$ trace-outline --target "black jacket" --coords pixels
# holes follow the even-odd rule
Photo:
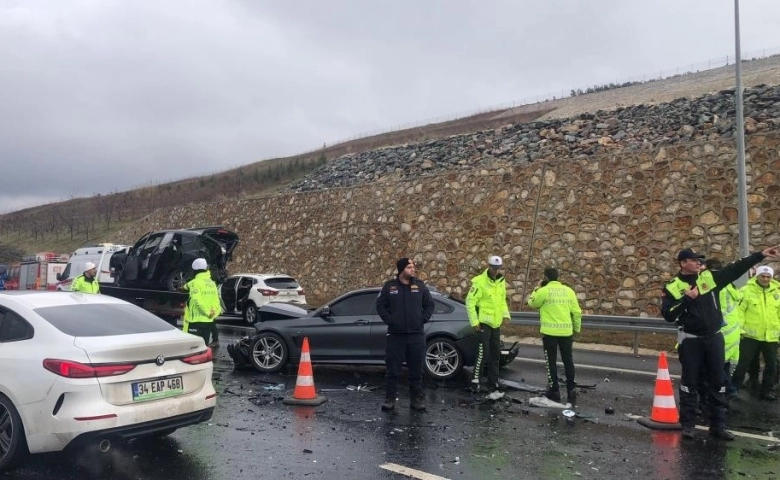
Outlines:
[[[682,295],[679,299],[668,290],[677,278],[691,287],[695,287],[699,274],[684,275],[680,272],[673,281],[666,285],[662,293],[662,315],[667,322],[675,322],[682,327],[683,331],[690,334],[700,336],[708,336],[717,333],[723,325],[723,319],[719,304],[719,293],[722,288],[736,280],[753,266],[761,261],[764,257],[761,252],[756,252],[748,256],[726,265],[723,269],[711,272],[715,286],[704,294],[700,293],[695,299]]]
[[[377,311],[383,321],[388,327],[388,334],[397,333],[403,334],[412,333],[424,333],[424,325],[429,321],[433,313],[435,304],[426,285],[420,280],[412,278],[409,285],[405,285],[397,278],[386,282],[376,300]]]

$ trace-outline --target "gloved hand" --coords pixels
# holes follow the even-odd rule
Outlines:
[[[480,332],[482,331],[481,325],[479,324],[478,324],[473,327],[475,331],[479,333]]]

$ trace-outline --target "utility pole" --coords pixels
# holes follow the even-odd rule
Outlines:
[[[739,251],[740,256],[745,256],[749,254],[748,212],[747,208],[745,150],[744,125],[743,96],[743,90],[741,74],[740,20],[739,19],[739,0],[734,0],[735,12],[735,40],[736,58],[735,62],[736,82],[736,122],[737,156],[738,194],[738,217]]]

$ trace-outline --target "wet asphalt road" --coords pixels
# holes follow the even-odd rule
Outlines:
[[[647,415],[652,405],[656,360],[596,352],[575,352],[575,363],[607,366],[601,369],[578,368],[578,383],[594,387],[580,389],[576,410],[589,419],[566,420],[558,410],[527,406],[531,393],[511,392],[495,403],[462,389],[465,378],[446,384],[427,384],[428,410],[424,413],[410,412],[407,392],[402,385],[399,412],[387,415],[378,409],[383,397],[383,369],[374,367],[315,367],[315,385],[329,400],[318,408],[285,406],[280,400],[294,388],[296,377],[294,369],[283,374],[262,375],[250,370],[234,371],[224,345],[239,337],[223,334],[215,365],[214,383],[218,393],[218,407],[211,422],[183,429],[166,438],[115,445],[107,455],[84,451],[67,456],[61,453],[32,456],[25,465],[3,476],[10,479],[72,479],[95,478],[185,480],[240,478],[394,479],[410,477],[388,470],[389,463],[445,478],[612,478],[629,476],[655,478],[767,478],[780,477],[780,451],[776,442],[743,438],[727,444],[707,439],[705,430],[697,440],[682,442],[679,433],[659,433],[643,428],[625,414]],[[780,435],[780,405],[758,401],[747,396],[734,401],[728,426],[747,433]],[[522,347],[520,359],[502,371],[502,377],[538,386],[545,384],[540,347]],[[648,375],[620,372],[618,368],[652,372]],[[670,359],[671,374],[679,371],[676,360]],[[606,415],[604,406],[613,406],[616,414]]]

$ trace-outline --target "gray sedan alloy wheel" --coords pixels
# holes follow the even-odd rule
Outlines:
[[[428,341],[425,356],[425,361],[424,366],[426,374],[432,378],[439,380],[447,380],[456,376],[461,370],[463,366],[463,360],[462,356],[454,342],[446,338],[436,338]]]
[[[264,332],[257,335],[252,345],[250,358],[253,365],[258,371],[266,373],[272,373],[280,371],[286,364],[288,360],[289,354],[287,346],[282,338],[274,333]]]

